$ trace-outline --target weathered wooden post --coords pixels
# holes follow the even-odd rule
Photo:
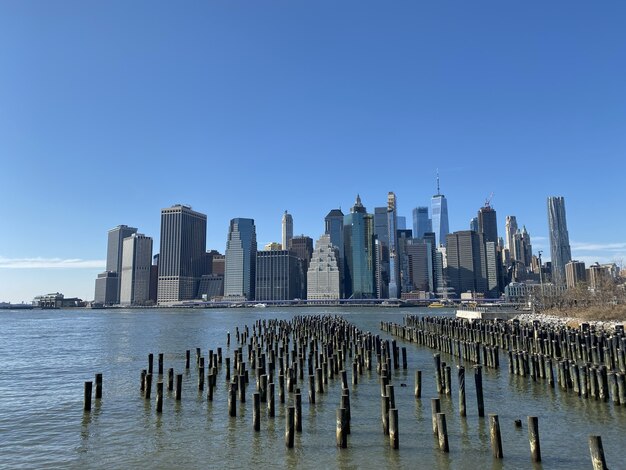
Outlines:
[[[399,440],[398,417],[398,409],[393,408],[389,410],[389,427],[390,445],[392,449],[399,449]]]
[[[314,375],[309,375],[309,390],[308,395],[310,404],[315,404],[315,379]]]
[[[323,382],[322,375],[323,377],[323,372],[322,368],[318,367],[317,369],[316,367],[316,378],[315,382],[316,388],[316,392],[321,393],[325,392],[324,391],[323,386]]]
[[[163,375],[163,361],[164,355],[163,353],[159,353],[158,356],[158,373],[159,375]]]
[[[447,364],[444,371],[444,380],[445,394],[449,396],[451,395],[451,367]]]
[[[382,394],[381,399],[381,412],[382,426],[384,435],[389,435],[389,417],[390,401],[388,396]]]
[[[140,391],[143,395],[145,391],[145,378],[147,374],[147,370],[145,369],[144,368],[141,372],[140,379]]]
[[[541,455],[539,434],[538,421],[538,417],[528,416],[528,430],[531,458],[533,462],[541,462]]]
[[[287,448],[294,448],[294,428],[295,410],[295,406],[289,406],[287,409],[285,429],[285,443]]]
[[[260,431],[260,392],[253,392],[253,427],[254,431]]]
[[[295,428],[296,432],[302,432],[302,402],[300,390],[296,388],[296,392],[294,396],[295,404],[295,411],[294,420]]]
[[[406,370],[407,368],[407,351],[406,347],[402,347],[402,359],[403,369]]]
[[[354,361],[352,364],[352,384],[357,385],[358,383],[358,366],[357,361]]]
[[[225,369],[226,367],[225,374],[225,379],[228,383],[229,382],[231,378],[230,365],[230,357],[226,357],[225,360]]]
[[[421,392],[422,386],[421,381],[422,377],[421,370],[417,370],[415,373],[415,391],[414,389],[415,398],[417,399],[421,398]]]
[[[146,400],[150,399],[151,393],[152,378],[152,374],[148,373],[147,373],[145,377],[145,384],[144,397]]]
[[[163,407],[163,382],[158,380],[157,384],[156,405],[156,412],[158,413],[162,413]]]
[[[437,353],[433,355],[435,364],[435,374],[436,388],[438,393],[441,394],[442,390],[441,364],[441,358],[439,353]]]
[[[460,416],[465,417],[466,415],[466,404],[465,381],[465,369],[463,366],[459,366],[458,371],[459,393],[458,391],[459,401],[459,412]]]
[[[148,374],[152,374],[153,372],[153,354],[151,353],[149,353],[148,358],[148,368],[147,372]]]
[[[201,366],[199,369],[198,374],[198,389],[199,391],[203,391],[204,389],[204,367]]]
[[[168,378],[167,387],[168,391],[172,391],[174,386],[174,370],[173,368],[169,368],[168,371]]]
[[[343,407],[336,410],[336,443],[338,447],[343,448],[347,448],[347,433],[345,429],[346,417],[346,411]]]
[[[441,412],[440,405],[440,399],[438,398],[431,398],[431,408],[432,424],[433,434],[437,435],[438,433],[438,428],[437,415]]]
[[[275,415],[275,384],[272,382],[268,384],[268,395],[267,399],[268,417],[273,418]]]
[[[182,381],[183,375],[181,374],[177,374],[176,377],[176,384],[175,399],[176,401],[180,401],[182,396]]]
[[[490,426],[490,436],[493,455],[494,457],[499,459],[503,458],[503,453],[499,422],[498,415],[494,414],[489,414]]]
[[[351,433],[350,424],[351,418],[350,403],[349,392],[347,388],[344,388],[342,394],[340,403],[340,407],[346,410],[346,421],[345,425],[346,433],[349,434]]]
[[[238,375],[238,384],[239,399],[241,403],[245,403],[246,400],[245,395],[246,384],[245,375]]]
[[[474,366],[475,372],[474,376],[475,376],[476,395],[477,399],[478,415],[480,417],[484,417],[484,402],[483,398],[482,375],[482,369],[480,365]]]
[[[437,431],[438,441],[440,450],[447,453],[449,452],[449,445],[448,440],[446,418],[445,413],[438,412],[435,416]]]
[[[601,438],[601,436],[591,435],[589,438],[589,445],[592,463],[593,469],[596,470],[607,470],[608,468],[605,459]]]
[[[101,399],[102,397],[103,374],[98,372],[95,376],[95,399]]]
[[[190,350],[186,350],[186,356],[185,369],[189,369],[190,367]]]
[[[235,382],[233,382],[229,384],[229,391],[228,404],[229,416],[232,417],[236,417],[236,403],[237,399],[236,395],[237,391]]]
[[[91,409],[92,391],[92,381],[85,381],[84,384],[84,411],[90,411]]]

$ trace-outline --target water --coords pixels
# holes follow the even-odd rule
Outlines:
[[[238,404],[237,418],[227,417],[227,386],[222,369],[213,402],[198,394],[195,369],[183,376],[183,402],[176,402],[167,391],[162,416],[156,414],[154,400],[144,401],[139,392],[140,370],[147,367],[147,355],[153,353],[164,352],[165,371],[172,366],[177,374],[183,372],[186,350],[201,347],[203,354],[222,346],[224,356],[233,356],[236,326],[252,325],[259,318],[290,319],[293,315],[329,313],[342,315],[366,331],[386,335],[378,330],[380,319],[401,323],[405,313],[433,314],[432,310],[370,308],[330,309],[317,308],[271,309],[208,310],[117,310],[17,311],[0,313],[0,468],[244,468],[253,467],[306,468],[437,468],[441,469],[482,468],[531,468],[526,422],[527,415],[538,415],[543,463],[536,468],[565,469],[590,467],[588,435],[601,434],[609,468],[626,468],[622,456],[626,426],[626,407],[585,400],[548,388],[543,380],[536,383],[507,373],[505,356],[501,356],[502,370],[483,370],[486,413],[499,414],[505,459],[496,462],[491,455],[488,420],[478,418],[472,375],[466,374],[468,418],[459,418],[455,373],[452,399],[442,397],[442,411],[447,414],[450,454],[440,453],[431,430],[430,397],[436,397],[432,351],[406,342],[409,370],[394,371],[396,404],[399,411],[400,450],[392,451],[381,429],[379,387],[375,370],[360,377],[359,384],[351,387],[352,433],[348,438],[348,450],[335,448],[335,413],[340,397],[340,380],[329,381],[330,391],[317,397],[317,405],[309,406],[307,396],[308,382],[299,385],[303,391],[303,434],[296,434],[295,449],[286,449],[284,442],[284,407],[276,401],[276,419],[268,419],[263,405],[260,434],[252,430],[252,386],[248,387],[246,404]],[[93,380],[96,372],[104,373],[104,398],[86,415],[82,410],[84,380]],[[422,401],[416,401],[413,395],[414,370],[423,370]],[[231,331],[231,348],[226,348],[226,332]],[[514,428],[514,419],[522,419],[523,429]],[[451,357],[442,354],[442,361],[455,362]]]

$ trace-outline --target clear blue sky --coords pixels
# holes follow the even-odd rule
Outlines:
[[[254,217],[260,245],[280,238],[280,220],[285,208],[293,214],[295,231],[316,238],[323,232],[323,216],[338,205],[347,211],[358,192],[368,210],[385,205],[388,190],[397,193],[400,214],[411,224],[411,208],[428,204],[435,191],[435,172],[439,167],[442,191],[448,198],[451,230],[464,229],[491,192],[502,235],[506,215],[516,215],[548,260],[546,196],[564,195],[574,258],[604,262],[626,259],[625,185],[626,165],[626,3],[622,1],[362,1],[112,1],[104,2],[3,0],[0,9],[0,301],[30,301],[34,295],[53,291],[93,299],[94,279],[104,266],[107,230],[119,224],[132,225],[159,241],[160,208],[183,202],[208,215],[208,248],[223,251],[230,217]]]

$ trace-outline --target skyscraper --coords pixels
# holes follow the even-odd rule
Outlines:
[[[554,196],[547,199],[549,231],[552,271],[552,279],[554,284],[560,285],[564,284],[566,280],[565,273],[565,266],[571,259],[571,253],[567,228],[564,198],[560,196]]]
[[[513,260],[517,259],[516,257],[514,245],[514,237],[518,230],[518,224],[517,226],[516,216],[506,216],[505,228],[506,236],[506,248],[509,248],[510,255]]]
[[[474,217],[470,219],[469,229],[472,231],[479,232],[478,217]]]
[[[312,300],[338,300],[341,296],[340,273],[338,262],[338,248],[330,241],[330,235],[326,234],[320,237],[316,244],[307,274],[307,299]]]
[[[374,278],[373,233],[373,217],[367,213],[365,208],[362,204],[358,195],[355,204],[351,209],[350,213],[344,216],[345,267],[345,295],[349,298],[371,298],[375,295],[373,282]]]
[[[417,207],[412,210],[413,217],[413,238],[423,238],[424,233],[432,231],[432,222],[428,215],[428,207],[422,206]]]
[[[325,218],[325,234],[330,235],[330,242],[338,249],[339,257],[339,263],[340,271],[343,270],[344,251],[343,228],[344,213],[339,209],[332,209]]]
[[[397,257],[397,200],[395,194],[389,191],[388,196],[387,217],[389,252],[389,298],[396,299],[399,295],[399,265]]]
[[[123,240],[123,251],[121,275],[121,281],[120,304],[125,305],[142,305],[147,303],[150,299],[150,286],[152,262],[152,256],[153,242],[151,237],[147,237],[142,234],[134,233]]]
[[[433,231],[436,235],[436,243],[445,245],[447,242],[447,236],[449,232],[448,214],[447,201],[444,195],[440,193],[439,176],[437,173],[437,194],[432,197],[431,201],[432,227]]]
[[[491,242],[498,243],[496,211],[490,206],[489,201],[487,201],[484,206],[479,209],[478,214],[478,231],[483,234],[485,242]]]
[[[206,262],[206,237],[207,219],[206,215],[192,210],[190,206],[178,204],[161,210],[161,224],[160,247],[158,270],[158,304],[194,299],[196,295],[198,283],[202,275]]]
[[[288,250],[290,246],[290,242],[293,237],[293,219],[291,215],[285,210],[284,214],[282,218],[282,250]]]
[[[94,302],[109,305],[118,304],[120,300],[121,276],[123,249],[123,240],[128,237],[137,232],[137,228],[130,227],[126,225],[120,225],[108,231],[107,258],[106,267],[106,271],[98,275],[96,282],[96,289],[94,297]]]
[[[485,243],[482,233],[467,230],[455,232],[447,236],[447,244],[446,248],[447,260],[447,274],[449,286],[454,288],[457,296],[464,292],[481,293],[487,293],[488,289],[487,278],[487,271],[485,251]]]
[[[225,258],[225,269],[224,296],[229,300],[253,300],[255,294],[256,262],[257,245],[256,238],[256,228],[253,219],[243,218],[234,218],[230,222]]]
[[[297,257],[294,253],[288,250],[269,250],[265,251],[258,251],[256,255],[255,286],[255,300],[260,301],[271,301],[290,300],[303,297],[302,288],[302,260]]]

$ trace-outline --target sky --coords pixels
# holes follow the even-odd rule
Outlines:
[[[318,238],[324,231],[324,217],[333,207],[348,212],[358,193],[369,211],[385,205],[388,191],[396,192],[399,215],[406,216],[409,229],[413,207],[427,205],[435,192],[437,170],[448,202],[451,231],[464,230],[488,197],[497,213],[499,234],[504,235],[505,216],[512,215],[529,231],[535,252],[541,248],[549,261],[546,197],[564,195],[573,257],[588,263],[626,260],[625,182],[626,168],[626,1],[500,1],[270,1],[110,1],[106,2],[3,0],[0,9],[0,301],[30,302],[35,295],[53,291],[92,300],[96,275],[105,268],[107,230],[124,223],[159,241],[160,209],[179,203],[188,204],[208,217],[207,249],[225,250],[229,219],[236,217],[255,218],[259,245],[280,240],[282,213],[287,209],[293,216],[295,233]]]

